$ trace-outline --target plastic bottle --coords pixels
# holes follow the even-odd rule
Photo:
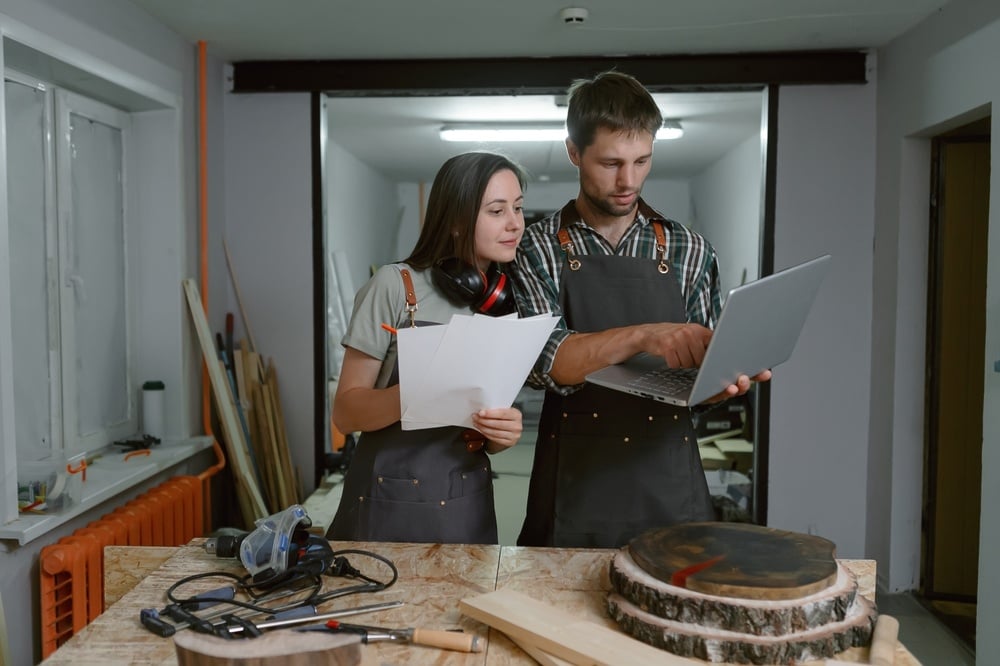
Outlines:
[[[164,382],[157,380],[145,382],[142,387],[142,434],[162,440],[164,436],[164,404],[165,386]]]

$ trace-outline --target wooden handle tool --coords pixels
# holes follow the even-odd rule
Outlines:
[[[876,622],[869,654],[869,663],[873,666],[893,666],[895,657],[899,626],[898,620],[892,616],[880,614]]]
[[[360,634],[364,643],[384,642],[388,641],[412,644],[464,652],[480,652],[483,648],[479,635],[457,631],[435,630],[419,628],[392,629],[380,627],[342,623],[336,620],[331,620],[324,625],[328,630],[356,633]]]
[[[479,636],[475,634],[456,631],[437,630],[414,628],[410,640],[414,644],[440,648],[456,651],[473,653],[482,651],[483,647]]]

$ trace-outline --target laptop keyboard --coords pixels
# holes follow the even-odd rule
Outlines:
[[[648,371],[628,384],[632,388],[643,391],[674,395],[689,391],[693,385],[698,372],[697,368],[681,369],[675,369],[666,368]]]

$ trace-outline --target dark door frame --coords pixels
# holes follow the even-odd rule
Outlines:
[[[632,74],[653,92],[765,89],[764,135],[760,262],[760,276],[773,273],[774,220],[778,95],[780,85],[866,84],[866,53],[859,51],[806,51],[769,53],[595,57],[299,61],[250,61],[233,63],[233,93],[310,92],[312,145],[313,277],[315,484],[320,482],[330,434],[328,385],[327,381],[325,247],[323,196],[325,172],[321,147],[325,131],[323,96],[392,96],[562,94],[570,81],[613,69]],[[763,383],[757,392],[753,500],[753,522],[766,525],[769,448],[770,386]]]

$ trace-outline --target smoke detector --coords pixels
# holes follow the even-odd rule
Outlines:
[[[560,17],[565,24],[577,26],[583,24],[589,16],[589,12],[586,8],[568,7],[560,10]]]

